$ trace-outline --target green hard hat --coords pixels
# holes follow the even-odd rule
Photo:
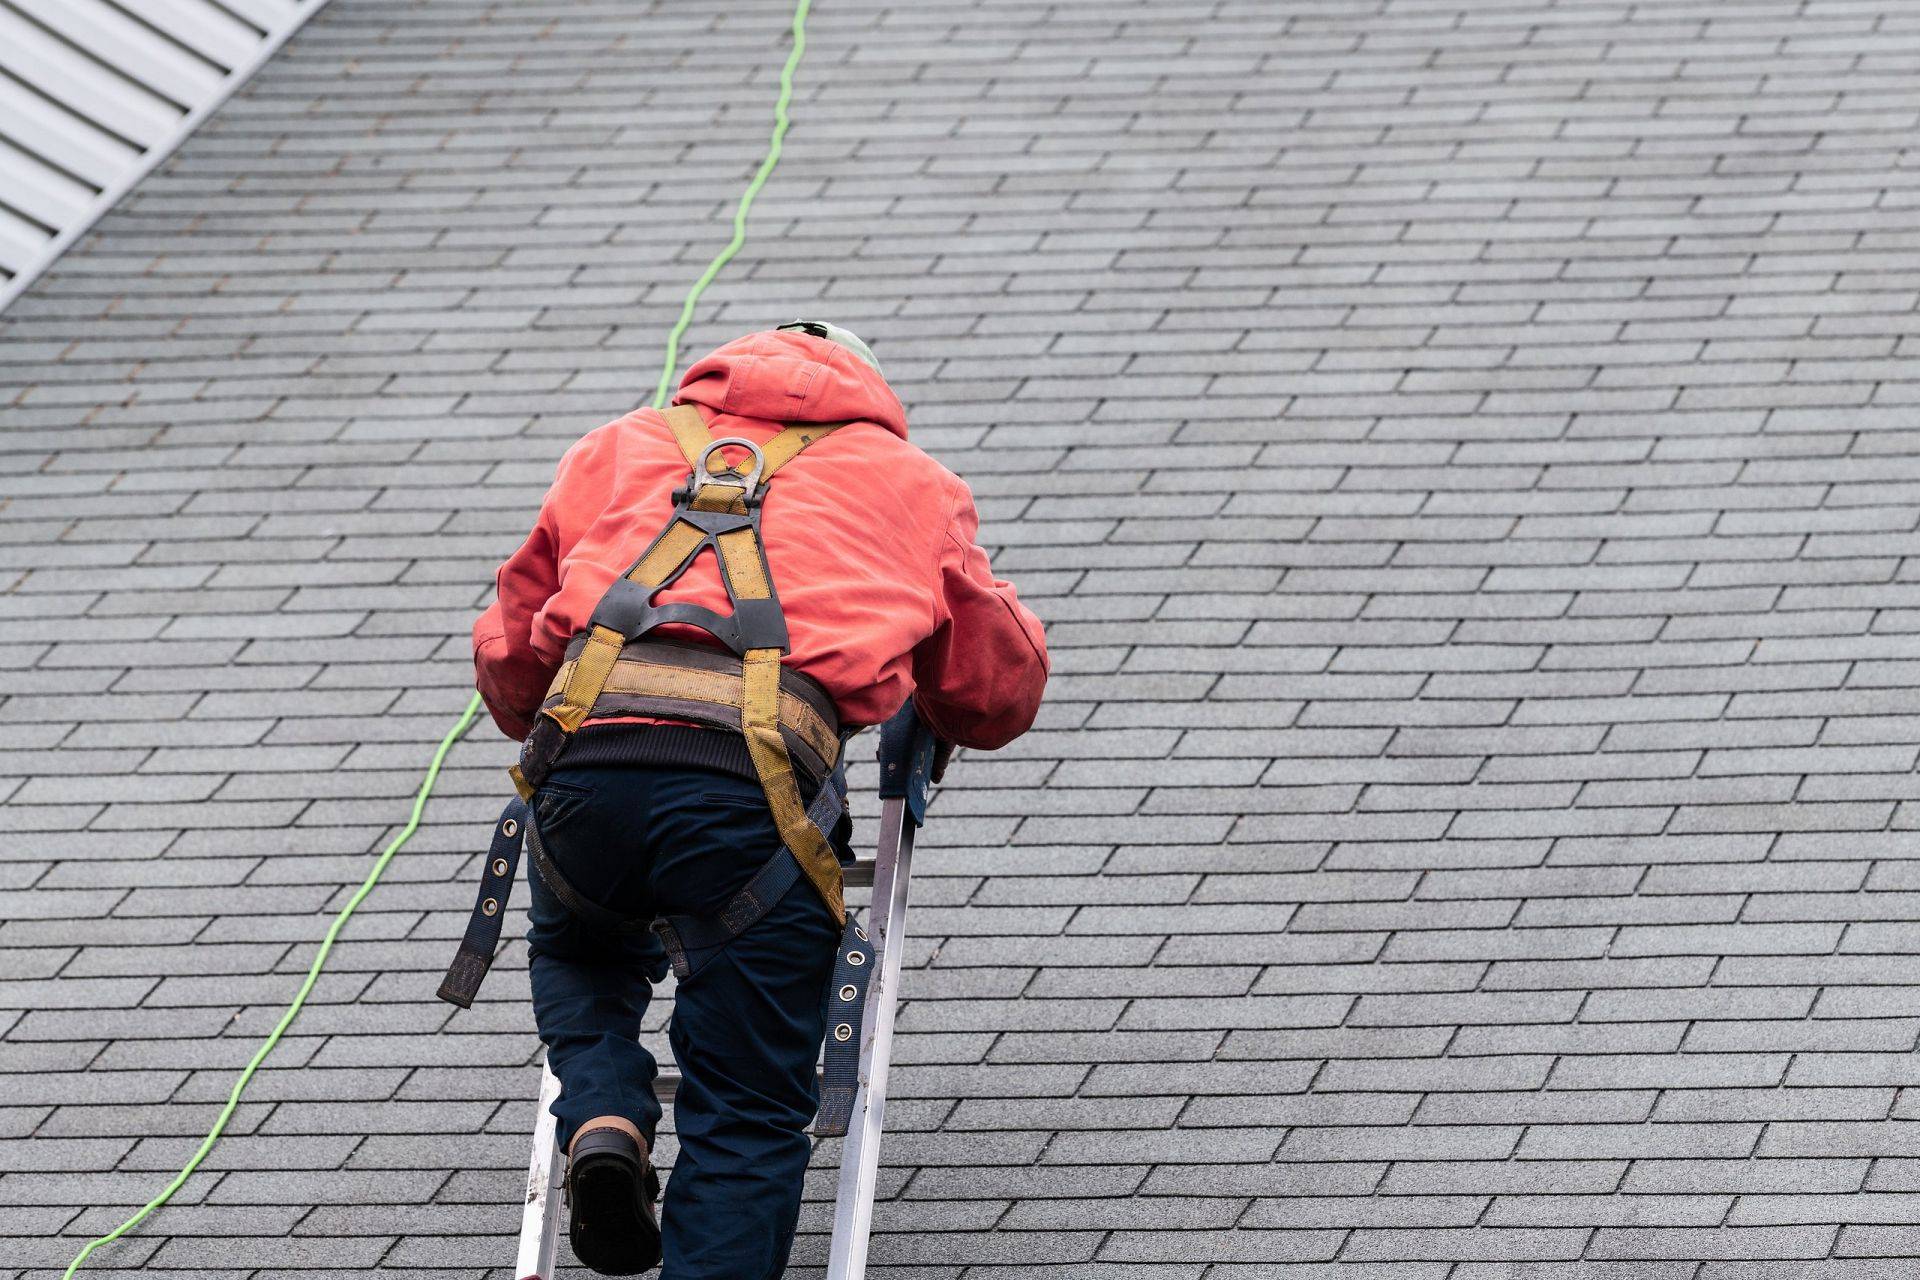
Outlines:
[[[778,326],[779,331],[800,331],[830,341],[847,348],[877,372],[882,372],[881,367],[869,346],[854,332],[830,323],[806,320],[798,320]]]

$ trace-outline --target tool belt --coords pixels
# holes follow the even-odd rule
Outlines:
[[[666,526],[602,597],[585,628],[572,639],[511,775],[518,795],[497,823],[475,909],[439,996],[468,1008],[491,964],[522,846],[554,894],[575,916],[604,931],[656,933],[682,980],[758,920],[804,875],[844,929],[840,951],[825,999],[830,1014],[820,1134],[843,1132],[851,1103],[869,955],[866,936],[846,914],[840,854],[846,847],[845,735],[826,689],[780,663],[790,641],[759,531],[765,488],[781,467],[843,423],[789,426],[761,445],[736,437],[714,440],[696,408],[681,404],[665,411],[665,419],[692,470]],[[576,744],[584,724],[611,718],[645,718],[690,723],[737,733],[784,846],[714,917],[624,918],[580,896],[546,854],[528,802]],[[731,607],[727,615],[690,603],[655,603],[706,550],[716,558]],[[694,626],[719,639],[727,651],[646,637],[669,624]],[[744,474],[719,456],[729,446],[747,451],[753,464]]]

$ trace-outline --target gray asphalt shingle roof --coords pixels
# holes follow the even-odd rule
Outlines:
[[[962,760],[924,838],[875,1256],[899,1280],[1243,1280],[1361,1274],[1377,1280],[1858,1280],[1905,1275],[1920,1244],[1915,864],[1920,647],[1914,127],[1920,123],[1920,16],[1889,0],[1420,0],[899,5],[823,0],[813,14],[787,154],[688,340],[693,351],[802,312],[870,336],[927,446],[973,483],[997,562],[1049,622],[1057,672],[1041,727],[1005,752]],[[337,0],[0,322],[0,1030],[0,1279],[48,1280],[180,1167],[409,797],[470,688],[466,629],[570,440],[647,396],[665,329],[763,148],[788,1],[642,7],[610,0]],[[435,1002],[511,748],[484,728],[455,750],[423,829],[352,924],[310,1006],[179,1200],[98,1262],[159,1277],[507,1276],[538,1067],[517,941],[470,1013]],[[832,1160],[817,1170],[796,1275],[818,1275]]]

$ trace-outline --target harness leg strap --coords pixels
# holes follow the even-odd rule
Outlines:
[[[840,863],[830,843],[830,834],[812,822],[799,794],[791,759],[779,731],[778,710],[780,655],[776,649],[751,649],[743,658],[741,728],[777,830],[792,855],[832,913],[837,924],[844,925],[846,917]]]
[[[858,1084],[861,1024],[875,957],[866,933],[850,914],[845,926],[832,975],[825,994],[826,1033],[823,1057],[820,1107],[815,1123],[815,1139],[844,1135],[848,1130]]]
[[[491,966],[523,848],[546,885],[568,911],[600,930],[630,935],[649,928],[660,938],[677,978],[688,979],[727,944],[758,923],[803,876],[802,864],[789,848],[781,848],[713,917],[676,916],[653,919],[623,916],[591,902],[569,882],[547,852],[528,804],[517,798],[509,802],[495,827],[475,908],[453,962],[437,993],[441,999],[469,1009]],[[821,998],[826,1027],[820,1109],[815,1125],[816,1139],[846,1133],[858,1083],[859,1034],[874,958],[868,937],[855,919],[846,919],[831,978]],[[818,835],[841,829],[845,815],[844,773],[836,770],[805,815]]]
[[[696,973],[719,949],[743,934],[763,917],[800,878],[799,866],[784,848],[769,859],[751,879],[727,901],[718,914],[708,917],[681,915],[658,917],[650,925],[663,944],[677,979],[684,980]]]
[[[851,915],[845,924],[831,976],[821,998],[826,1027],[819,1112],[815,1122],[816,1139],[846,1134],[858,1085],[859,1037],[874,957],[869,937]],[[715,917],[665,916],[651,926],[662,942],[677,978],[684,980],[698,972],[719,950],[759,921],[802,877],[798,863],[785,849],[770,859]]]
[[[517,798],[508,803],[496,823],[474,909],[454,959],[437,993],[438,997],[462,1008],[470,1008],[479,988],[492,964],[530,821],[530,813],[526,803]]]
[[[780,849],[713,916],[666,915],[654,921],[652,927],[663,943],[677,978],[684,979],[697,972],[713,952],[747,931],[762,918],[802,876],[804,868],[789,847]],[[805,818],[823,838],[845,829],[845,792],[844,769],[838,769],[820,789]]]
[[[529,860],[547,887],[571,914],[599,931],[626,935],[647,932],[650,922],[650,917],[632,917],[611,911],[585,897],[571,884],[547,852],[538,832],[537,823],[529,819],[527,843]]]

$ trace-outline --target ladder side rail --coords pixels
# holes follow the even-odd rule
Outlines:
[[[881,815],[869,928],[875,961],[862,1022],[860,1060],[855,1098],[848,1133],[844,1141],[827,1280],[864,1280],[883,1129],[894,1023],[902,966],[915,831],[925,818],[928,787],[936,756],[936,741],[909,701],[883,726],[879,748]]]
[[[870,931],[878,964],[871,979],[862,1025],[860,1067],[851,1123],[842,1150],[834,1228],[828,1264],[828,1280],[862,1280],[865,1273],[884,1122],[892,1038],[899,989],[914,832],[904,800],[888,800],[883,807],[881,846],[876,857]]]
[[[560,1094],[560,1084],[542,1056],[542,1082],[538,1099],[515,1276],[522,1280],[553,1280],[555,1272],[564,1166],[557,1143],[557,1122],[550,1109]]]

